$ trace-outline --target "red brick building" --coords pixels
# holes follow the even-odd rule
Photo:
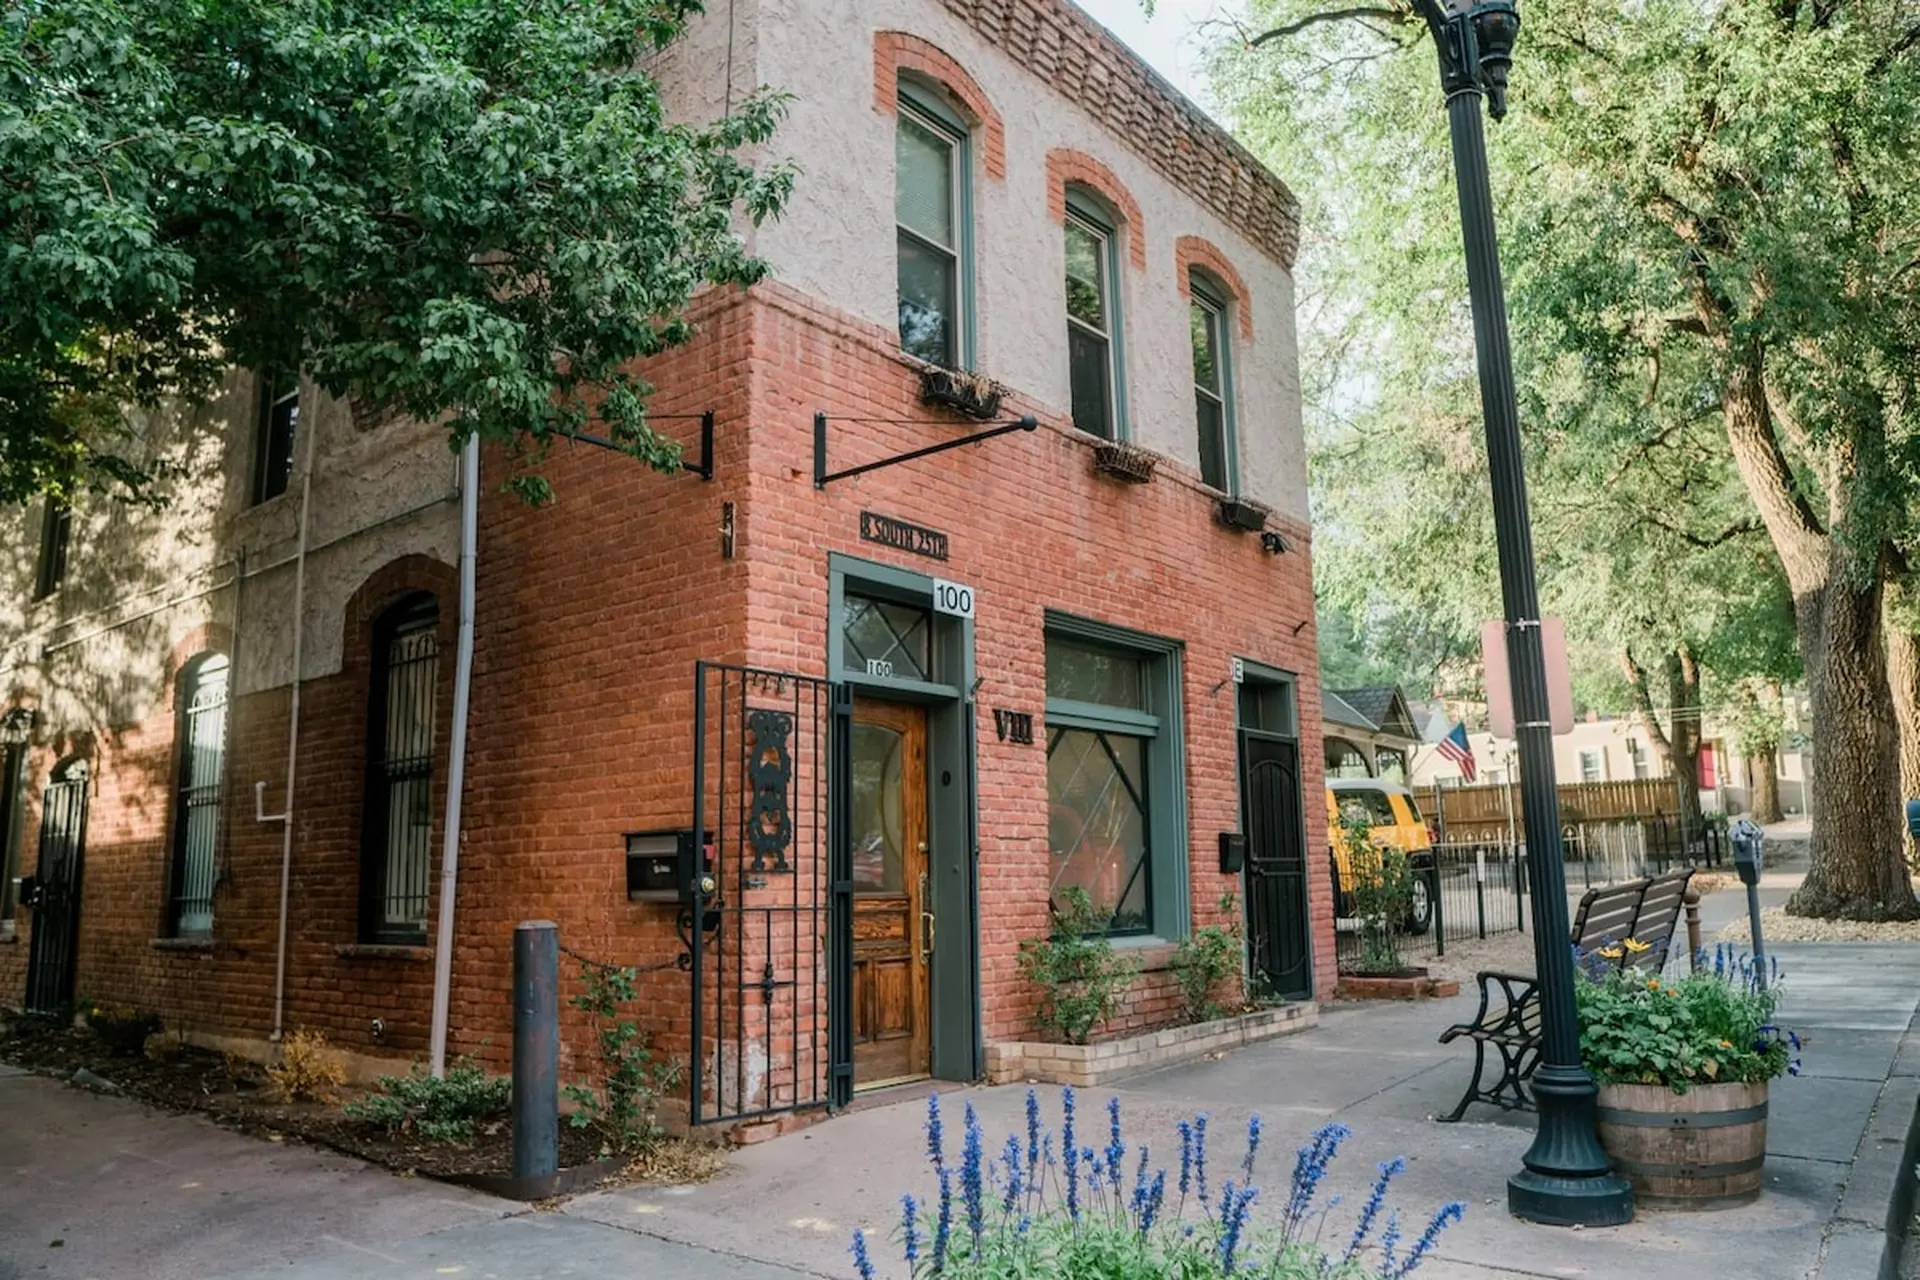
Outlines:
[[[448,840],[458,686],[462,488],[436,432],[236,374],[222,403],[145,424],[154,455],[181,463],[183,500],[164,513],[30,511],[22,520],[2,743],[9,879],[0,944],[0,1000],[52,1008],[77,996],[147,1006],[200,1039],[259,1053],[278,1032],[309,1026],[369,1060],[424,1055],[432,1039],[440,968],[449,1048],[505,1062],[514,923],[550,918],[572,950],[647,968],[643,1017],[663,1048],[692,1062],[702,1118],[737,1117],[826,1099],[850,1054],[854,1086],[912,1077],[978,1078],[986,1044],[1027,1037],[1037,996],[1014,962],[1070,885],[1084,889],[1143,967],[1119,1023],[1148,1027],[1173,1015],[1167,958],[1192,928],[1237,919],[1250,930],[1253,975],[1278,994],[1308,999],[1333,985],[1333,932],[1324,863],[1319,707],[1291,273],[1298,214],[1289,192],[1221,131],[1065,0],[836,0],[793,19],[765,0],[706,18],[656,69],[690,117],[759,82],[797,91],[776,148],[804,173],[792,210],[753,236],[774,281],[697,300],[698,339],[649,366],[660,425],[701,457],[702,418],[712,422],[705,472],[663,476],[583,444],[550,460],[557,504],[532,511],[499,491],[505,460],[487,457],[477,494],[472,666],[458,830]],[[630,852],[668,859],[698,824],[715,881],[699,912],[630,878]]]

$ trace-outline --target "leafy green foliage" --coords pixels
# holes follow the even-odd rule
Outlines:
[[[1021,975],[1038,986],[1042,994],[1034,1022],[1041,1031],[1073,1044],[1085,1044],[1090,1033],[1113,1013],[1136,975],[1134,963],[1117,955],[1107,934],[1113,914],[1095,907],[1085,890],[1073,885],[1062,890],[1060,903],[1051,910],[1053,929],[1048,938],[1023,941],[1017,961]]]
[[[149,1037],[160,1031],[163,1024],[159,1015],[151,1011],[124,1004],[85,1002],[85,1019],[88,1030],[116,1055],[129,1056],[142,1052]]]
[[[417,1062],[405,1076],[382,1075],[375,1091],[344,1105],[341,1111],[348,1119],[396,1131],[412,1131],[435,1141],[463,1142],[473,1138],[475,1123],[504,1116],[512,1097],[511,1077],[491,1075],[470,1057],[463,1056],[450,1065],[443,1077],[434,1078]]]
[[[631,1016],[622,1016],[622,1009],[635,1001],[637,971],[631,967],[609,966],[582,960],[581,969],[582,989],[569,1002],[592,1017],[600,1074],[598,1084],[569,1084],[564,1093],[577,1106],[568,1119],[576,1127],[598,1126],[613,1149],[623,1154],[641,1154],[655,1145],[663,1133],[657,1122],[657,1099],[676,1085],[682,1075],[678,1062],[653,1055],[648,1036]]]
[[[1772,1024],[1779,997],[1777,967],[1772,982],[1762,982],[1750,959],[1720,950],[1711,965],[1672,982],[1642,971],[1603,965],[1639,943],[1629,940],[1582,959],[1575,994],[1581,1026],[1581,1059],[1600,1084],[1661,1084],[1681,1094],[1694,1084],[1761,1082],[1798,1068],[1792,1051],[1798,1047],[1797,1036]]]
[[[737,212],[757,221],[779,211],[794,175],[780,163],[754,170],[739,156],[771,138],[783,101],[758,93],[712,124],[672,123],[647,65],[701,8],[697,0],[493,3],[484,0],[44,0],[0,15],[0,349],[0,501],[89,484],[137,493],[152,477],[126,427],[127,406],[206,399],[227,367],[308,371],[327,392],[447,424],[456,445],[475,431],[536,461],[550,442],[598,417],[621,448],[654,466],[671,467],[679,453],[646,424],[647,385],[628,366],[690,336],[681,311],[701,284],[752,283],[765,273],[733,232]],[[529,473],[519,487],[536,499],[546,487]]]
[[[1177,945],[1170,965],[1180,997],[1183,1015],[1188,1022],[1202,1022],[1222,1017],[1223,1011],[1213,997],[1221,984],[1242,974],[1245,951],[1238,919],[1236,897],[1230,892],[1222,897],[1218,908],[1234,922],[1226,925],[1209,925],[1194,930]]]

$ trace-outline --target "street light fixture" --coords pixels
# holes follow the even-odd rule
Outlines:
[[[1580,1061],[1562,845],[1540,617],[1508,332],[1494,224],[1481,101],[1497,120],[1505,115],[1508,71],[1520,21],[1512,0],[1486,0],[1467,10],[1446,9],[1436,0],[1413,0],[1435,39],[1449,118],[1465,248],[1495,519],[1527,847],[1543,1045],[1532,1087],[1538,1109],[1538,1128],[1521,1170],[1508,1179],[1510,1213],[1540,1223],[1577,1226],[1619,1225],[1633,1218],[1632,1188],[1612,1170],[1596,1136],[1596,1086]]]

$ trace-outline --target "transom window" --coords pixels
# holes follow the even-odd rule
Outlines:
[[[899,331],[903,351],[943,367],[959,367],[964,361],[964,207],[966,135],[917,97],[902,94],[896,132],[896,200]]]
[[[1214,488],[1230,493],[1235,486],[1231,410],[1228,389],[1225,307],[1197,287],[1191,291],[1190,321],[1200,468],[1203,481]]]
[[[230,660],[223,654],[208,654],[189,667],[181,686],[177,749],[177,785],[173,861],[173,928],[178,937],[204,936],[212,931],[220,814],[230,686]]]
[[[284,494],[292,471],[294,442],[299,422],[299,381],[296,375],[262,374],[260,378],[261,400],[256,433],[255,503]]]
[[[1096,909],[1109,915],[1111,933],[1174,935],[1185,928],[1184,855],[1179,833],[1183,806],[1172,707],[1177,681],[1173,651],[1137,651],[1071,634],[1048,633],[1046,655],[1047,687],[1046,733],[1049,803],[1049,902],[1058,910],[1069,888],[1083,890]]]
[[[842,667],[848,671],[880,677],[928,681],[932,680],[932,622],[929,610],[867,596],[847,594],[843,608]]]
[[[1073,425],[1081,430],[1106,439],[1119,439],[1119,416],[1116,389],[1115,345],[1117,312],[1113,295],[1114,249],[1110,230],[1076,208],[1070,207],[1065,229],[1065,284]]]
[[[363,863],[362,935],[369,941],[419,942],[424,940],[433,818],[432,798],[437,707],[438,607],[432,596],[415,595],[392,606],[376,624]]]

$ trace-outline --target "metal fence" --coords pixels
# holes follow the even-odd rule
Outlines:
[[[1484,838],[1435,844],[1430,864],[1416,868],[1432,909],[1425,929],[1404,931],[1399,951],[1408,965],[1445,956],[1449,947],[1530,929],[1529,887],[1524,843],[1492,832]],[[1715,867],[1725,859],[1725,829],[1712,824],[1683,840],[1675,822],[1634,819],[1569,825],[1562,833],[1566,885],[1571,896],[1589,889],[1659,875],[1683,866]],[[1360,964],[1365,950],[1365,928],[1359,918],[1337,916],[1337,960],[1343,971]]]

